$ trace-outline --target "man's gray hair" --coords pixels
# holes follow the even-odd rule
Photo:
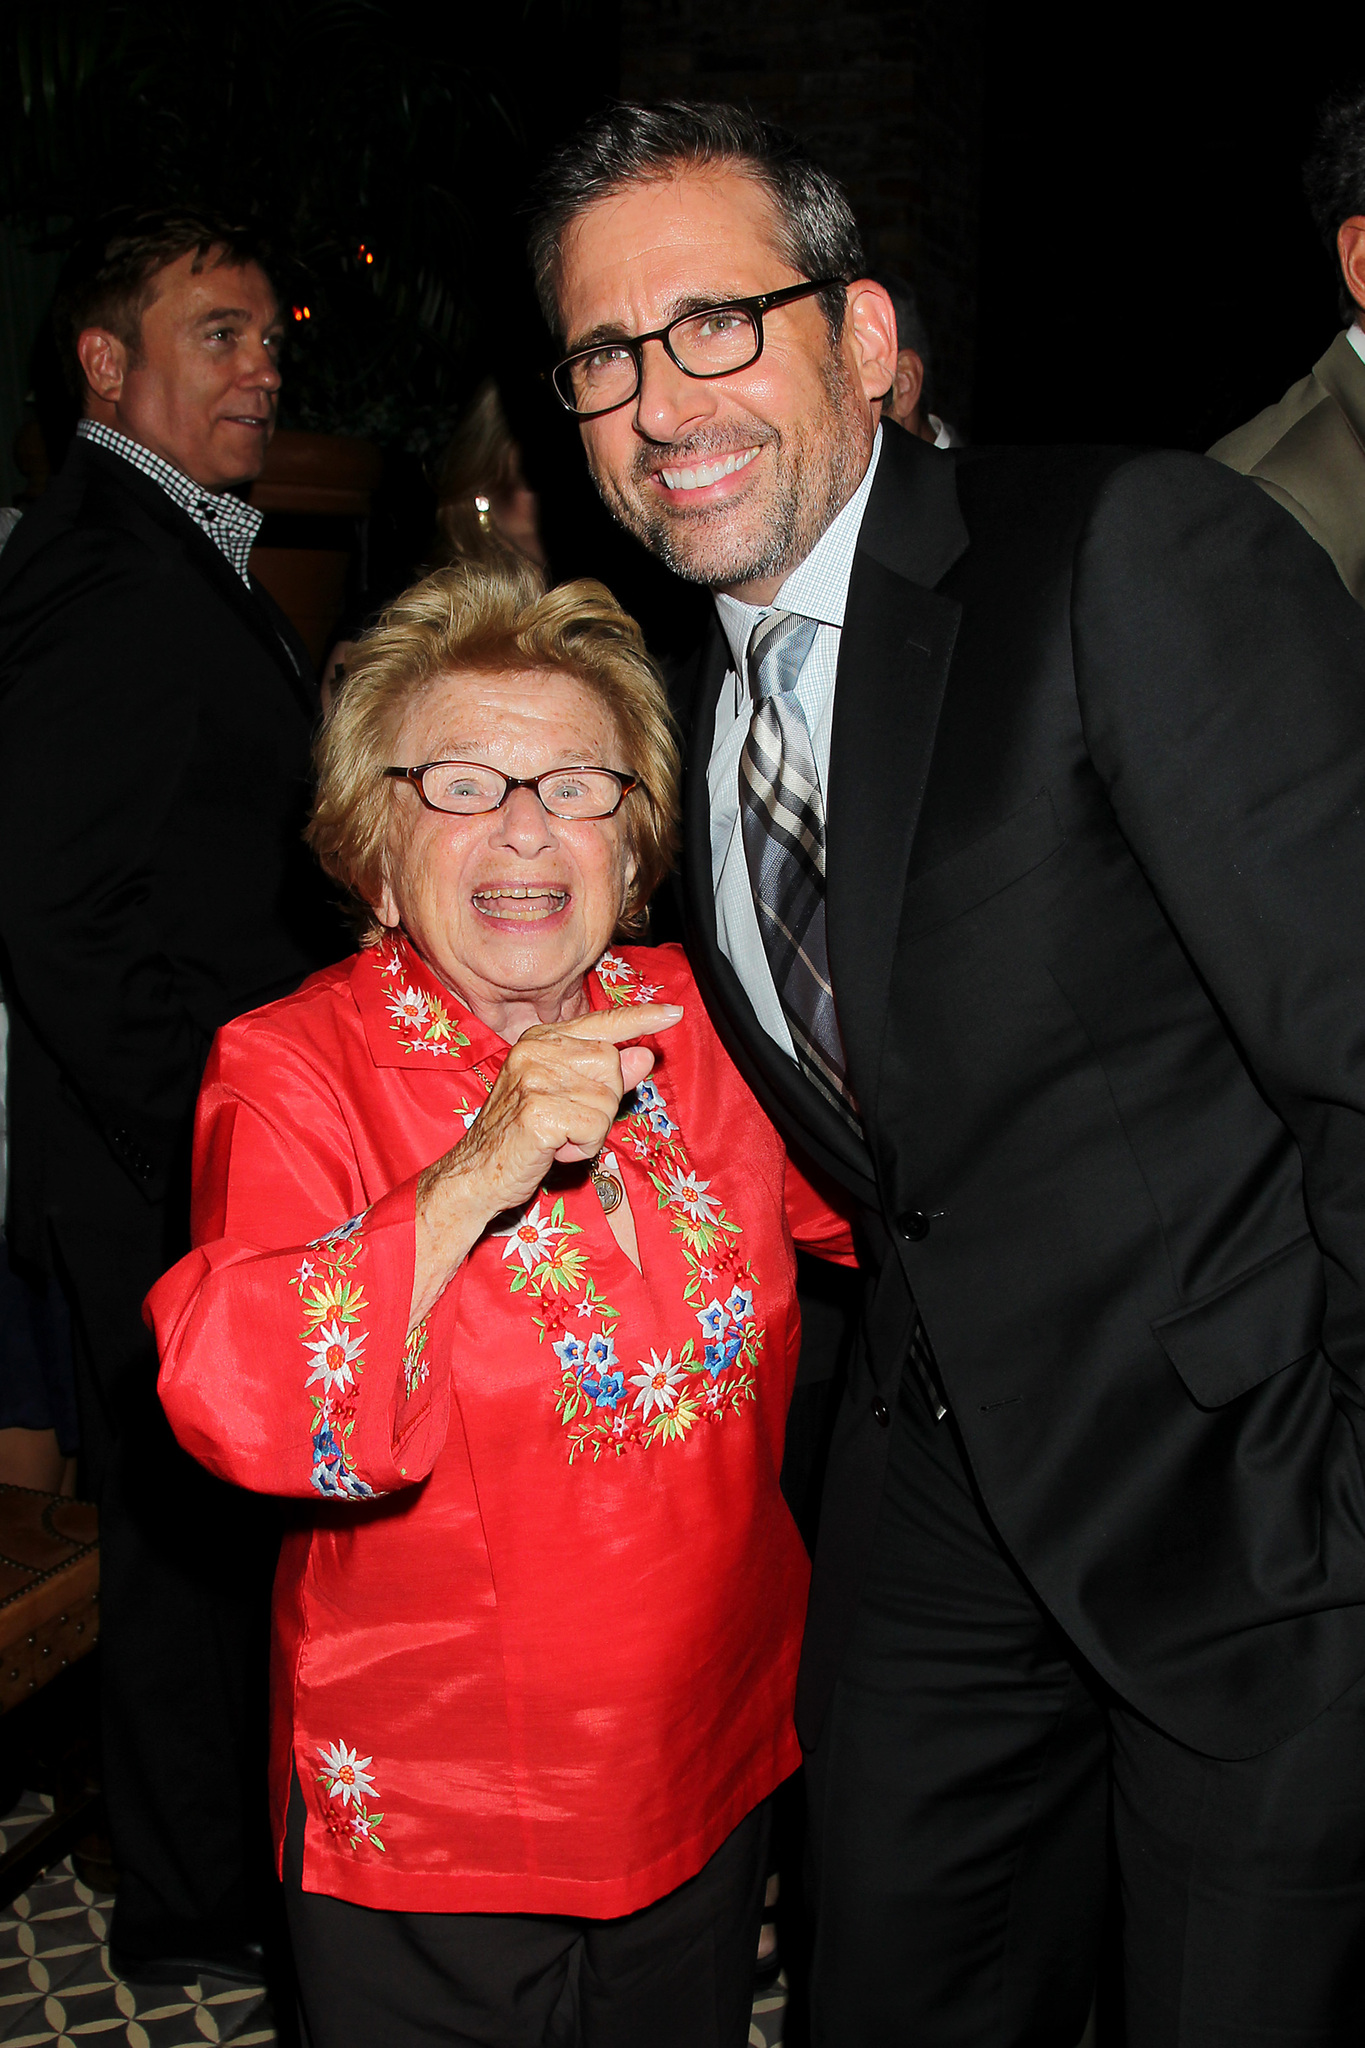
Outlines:
[[[673,99],[650,105],[622,101],[610,106],[552,154],[532,189],[529,254],[540,305],[553,332],[564,339],[557,296],[565,232],[586,209],[628,186],[661,180],[683,170],[733,166],[753,177],[770,195],[776,218],[779,256],[803,277],[853,279],[864,274],[866,261],[858,226],[843,187],[794,136],[737,105]],[[842,287],[834,286],[820,295],[833,339],[842,333],[847,301]]]

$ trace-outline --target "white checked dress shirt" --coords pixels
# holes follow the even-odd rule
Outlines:
[[[132,438],[100,422],[82,418],[76,429],[77,436],[122,458],[161,487],[168,497],[200,527],[250,589],[249,557],[264,517],[261,511],[229,493],[217,494],[205,490],[172,464]]]
[[[754,709],[744,659],[754,625],[776,608],[821,621],[793,692],[806,721],[828,822],[828,771],[837,663],[849,581],[860,528],[881,452],[882,430],[878,428],[864,480],[804,560],[787,578],[771,606],[755,607],[721,594],[714,599],[732,658],[718,699],[708,774],[711,820],[711,848],[719,946],[733,966],[761,1024],[773,1041],[795,1062],[795,1052],[760,937],[740,822],[739,759]]]

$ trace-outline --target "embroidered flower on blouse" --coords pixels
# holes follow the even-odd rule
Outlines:
[[[458,1028],[445,1001],[438,995],[404,979],[403,958],[395,945],[377,962],[381,975],[394,979],[395,985],[386,996],[390,1028],[397,1034],[404,1051],[445,1054],[456,1048],[467,1047],[470,1041]]]
[[[701,1326],[703,1338],[709,1345],[717,1342],[722,1338],[730,1320],[727,1308],[716,1299],[712,1300],[705,1308],[697,1312],[697,1320]]]
[[[341,1224],[328,1231],[310,1243],[309,1249],[323,1249],[345,1243],[356,1236],[360,1230],[367,1212],[362,1210]]]
[[[540,1261],[553,1257],[560,1233],[549,1219],[541,1215],[541,1204],[538,1199],[531,1209],[523,1214],[510,1229],[492,1234],[508,1240],[502,1259],[516,1257],[529,1274]]]
[[[566,1371],[576,1374],[586,1361],[586,1347],[580,1338],[567,1334],[551,1347]]]
[[[298,1291],[305,1320],[299,1338],[313,1366],[304,1385],[322,1389],[312,1394],[310,1484],[326,1498],[370,1499],[374,1490],[356,1474],[347,1445],[355,1423],[352,1394],[362,1374],[366,1332],[356,1326],[368,1303],[355,1270],[364,1253],[362,1229],[366,1211],[317,1238],[308,1248],[317,1258],[304,1258],[288,1283]]]
[[[404,1383],[406,1398],[411,1399],[418,1387],[429,1379],[429,1366],[424,1354],[428,1337],[428,1324],[424,1319],[410,1330],[405,1341],[403,1359]]]
[[[622,1370],[618,1369],[609,1373],[604,1373],[596,1380],[585,1376],[583,1383],[584,1390],[598,1408],[614,1411],[625,1396],[625,1378]]]
[[[662,1183],[669,1202],[677,1207],[694,1223],[714,1224],[719,1218],[720,1210],[718,1202],[706,1192],[712,1184],[709,1180],[702,1180],[691,1171],[680,1171],[676,1168],[666,1171]]]
[[[607,950],[601,957],[597,965],[596,972],[604,989],[609,990],[628,985],[633,979],[632,970],[628,963]]]
[[[373,1761],[372,1755],[360,1759],[355,1748],[349,1748],[343,1740],[329,1745],[318,1745],[318,1753],[324,1768],[316,1775],[331,1797],[341,1799],[343,1803],[360,1802],[365,1796],[373,1794],[377,1787],[369,1774]]]
[[[322,1325],[316,1338],[305,1341],[305,1348],[314,1355],[314,1368],[307,1380],[307,1386],[321,1381],[328,1393],[354,1385],[353,1365],[363,1360],[364,1332],[351,1337],[333,1320]]]
[[[727,1299],[725,1307],[732,1320],[738,1324],[749,1321],[753,1316],[754,1299],[753,1290],[736,1286]]]
[[[638,1361],[644,1370],[631,1377],[631,1384],[640,1389],[632,1408],[641,1411],[641,1421],[648,1422],[652,1411],[656,1409],[662,1413],[673,1410],[678,1400],[678,1383],[683,1376],[681,1363],[674,1364],[671,1347],[661,1361],[651,1346],[651,1362]]]
[[[369,1756],[362,1758],[342,1741],[329,1745],[319,1745],[317,1753],[324,1767],[316,1774],[317,1782],[324,1787],[330,1802],[323,1815],[328,1832],[358,1854],[367,1845],[385,1854],[385,1846],[377,1831],[385,1813],[368,1809],[364,1800],[377,1789],[370,1774],[373,1759]]]
[[[420,1033],[425,1028],[430,1016],[430,1006],[427,996],[411,985],[401,990],[396,990],[388,997],[388,1009],[395,1020]]]

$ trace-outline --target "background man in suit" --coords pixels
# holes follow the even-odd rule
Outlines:
[[[285,992],[342,945],[299,836],[306,812],[315,687],[303,644],[248,571],[259,515],[230,489],[260,472],[276,415],[281,327],[274,291],[244,234],[212,219],[172,212],[118,224],[73,259],[55,316],[84,414],[66,463],[0,557],[0,940],[11,1019],[11,1245],[16,1256],[58,1275],[74,1310],[84,1479],[101,1505],[104,1788],[120,1880],[112,1935],[122,1973],[180,1982],[199,1968],[260,1976],[265,1628],[275,1541],[274,1510],[213,1481],[175,1447],[155,1397],[156,1352],[140,1317],[143,1294],[189,1243],[188,1151],[198,1080],[215,1029],[229,1017]]]
[[[567,351],[555,374],[607,504],[678,571],[716,591],[717,631],[698,663],[683,854],[695,966],[731,1050],[773,1116],[859,1207],[867,1285],[857,1351],[830,1458],[797,1713],[810,1761],[819,1876],[813,2019],[820,2044],[1076,2044],[1095,1982],[1111,1811],[1120,1881],[1128,2043],[1143,2048],[1267,2039],[1345,2041],[1365,2023],[1365,1111],[1359,902],[1365,870],[1365,628],[1325,555],[1265,496],[1201,457],[1104,451],[937,451],[878,421],[897,355],[894,322],[840,188],[794,144],[735,108],[613,108],[551,161],[531,247],[544,302]]]
[[[1346,587],[1365,604],[1365,88],[1324,108],[1315,148],[1305,168],[1305,187],[1315,224],[1338,272],[1342,317],[1346,325],[1310,373],[1252,421],[1221,439],[1209,451],[1212,456],[1256,480],[1268,494],[1285,506],[1332,556]]]

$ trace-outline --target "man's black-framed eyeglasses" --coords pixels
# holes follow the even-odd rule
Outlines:
[[[636,336],[611,337],[562,359],[551,372],[551,383],[562,405],[578,420],[592,419],[629,403],[639,391],[642,374],[642,353],[645,343],[659,340],[676,366],[691,378],[706,379],[721,377],[749,367],[761,355],[764,345],[763,314],[848,281],[839,277],[829,277],[747,298],[728,300],[684,314],[657,330]]]
[[[427,808],[450,815],[474,816],[497,812],[515,789],[534,789],[547,814],[566,821],[603,819],[614,815],[639,778],[627,772],[586,766],[562,767],[532,778],[512,778],[484,764],[441,759],[409,767],[386,766],[384,776],[410,782]]]

